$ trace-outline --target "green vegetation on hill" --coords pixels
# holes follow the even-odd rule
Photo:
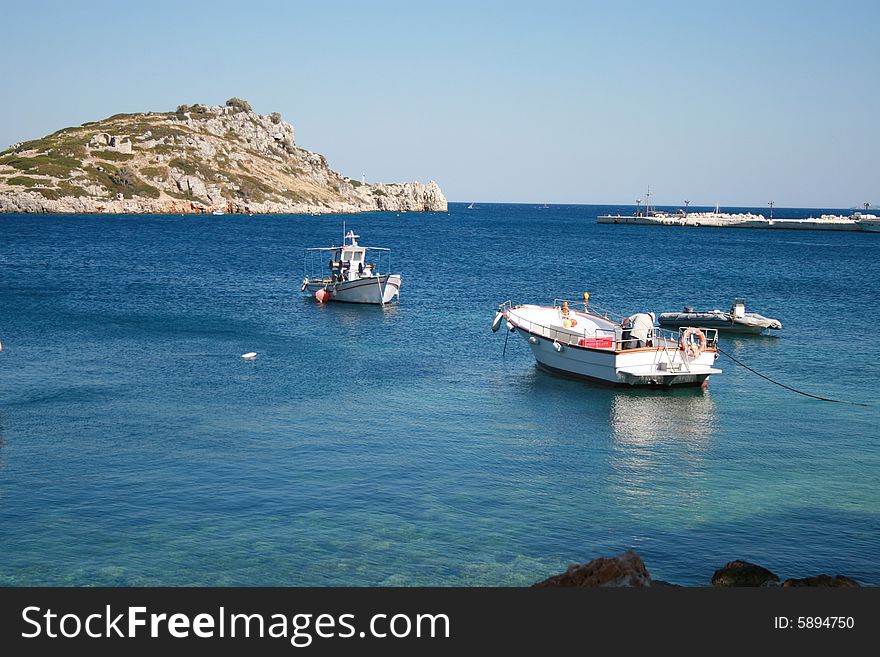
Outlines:
[[[32,187],[45,184],[44,180],[23,176],[15,176],[6,180],[6,184],[28,187]]]
[[[253,111],[251,105],[246,101],[242,99],[236,97],[232,97],[226,101],[226,106],[235,108],[240,110],[249,112]]]
[[[0,163],[14,168],[20,171],[57,178],[69,178],[72,171],[81,167],[80,160],[57,154],[53,151],[48,151],[43,154],[30,157],[23,157],[5,156],[0,159]]]

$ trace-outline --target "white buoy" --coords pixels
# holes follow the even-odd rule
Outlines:
[[[252,359],[256,358],[257,354],[256,352],[247,352],[249,353],[242,354],[241,358],[246,359]]]

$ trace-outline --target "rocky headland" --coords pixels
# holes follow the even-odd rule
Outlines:
[[[330,169],[324,156],[296,146],[293,127],[277,113],[258,115],[246,101],[232,97],[225,106],[181,105],[176,111],[123,114],[61,130],[40,139],[17,144],[0,153],[0,213],[242,213],[349,213],[375,211],[447,211],[447,202],[437,183],[367,183],[346,177]]]

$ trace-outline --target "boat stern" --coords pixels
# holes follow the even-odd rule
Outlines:
[[[635,386],[653,386],[662,387],[703,385],[711,374],[721,374],[722,370],[712,367],[703,366],[701,367],[693,367],[689,370],[674,371],[664,370],[652,367],[619,369],[617,372],[620,383]]]

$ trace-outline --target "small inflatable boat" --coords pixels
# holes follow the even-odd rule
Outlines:
[[[729,332],[760,334],[767,329],[778,330],[783,327],[779,320],[765,317],[756,313],[745,313],[745,299],[736,299],[728,312],[717,309],[706,311],[695,311],[690,307],[685,307],[682,312],[668,312],[660,314],[658,322],[662,327],[678,327],[693,326],[711,328]]]

